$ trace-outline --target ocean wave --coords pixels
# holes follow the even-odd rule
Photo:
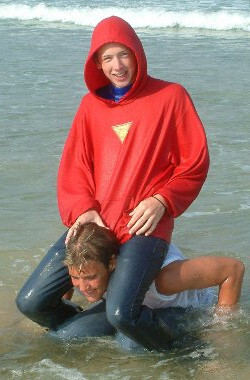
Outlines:
[[[250,16],[248,13],[228,11],[207,12],[195,11],[172,12],[159,8],[153,8],[147,7],[143,8],[107,7],[100,8],[88,7],[57,7],[47,6],[43,3],[33,6],[15,3],[7,5],[0,5],[0,19],[14,19],[26,21],[31,20],[37,20],[41,22],[47,22],[66,23],[89,27],[93,27],[102,19],[111,15],[116,15],[125,19],[135,28],[161,29],[162,28],[181,28],[204,29],[220,31],[235,30],[250,32]]]

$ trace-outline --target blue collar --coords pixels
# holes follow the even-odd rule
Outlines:
[[[112,100],[116,102],[117,102],[129,91],[132,86],[132,84],[130,84],[127,86],[120,88],[116,87],[111,84],[108,84],[110,85],[104,87],[97,90],[97,94],[102,97],[106,99]]]

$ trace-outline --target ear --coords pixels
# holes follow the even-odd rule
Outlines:
[[[112,255],[111,259],[110,260],[109,267],[109,271],[111,272],[115,269],[116,265],[117,259],[116,255]]]

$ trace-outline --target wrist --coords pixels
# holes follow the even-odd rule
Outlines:
[[[155,195],[151,196],[164,206],[165,209],[167,209],[167,204],[164,198],[159,194],[153,194]]]

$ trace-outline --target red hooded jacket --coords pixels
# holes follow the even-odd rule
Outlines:
[[[163,216],[152,235],[170,242],[175,218],[184,212],[197,196],[206,178],[209,165],[208,149],[204,129],[188,93],[182,86],[150,77],[147,73],[147,62],[141,42],[130,25],[120,18],[113,16],[100,22],[94,30],[90,50],[86,62],[84,74],[89,93],[83,97],[65,145],[59,169],[58,182],[58,200],[61,217],[64,224],[69,227],[74,223],[78,216],[90,209],[94,209],[98,211],[106,225],[111,228],[122,243],[132,237],[128,232],[127,224],[130,218],[129,213],[144,199],[156,194],[161,194],[167,202],[168,210]],[[95,66],[94,55],[101,46],[111,42],[120,43],[130,48],[135,55],[137,62],[137,76],[131,89],[117,102],[100,98],[95,91],[109,83],[102,71]]]

